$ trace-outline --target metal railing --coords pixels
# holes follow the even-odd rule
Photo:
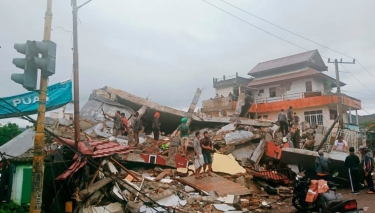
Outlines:
[[[305,98],[305,96],[306,92],[299,92],[301,93],[284,94],[280,96],[274,97],[269,97],[259,98],[254,100],[254,103],[268,103],[281,101],[288,100],[298,99]],[[324,91],[314,91],[313,93],[318,93],[320,92],[320,95],[316,95],[316,96],[320,96],[324,95]],[[311,97],[315,97],[313,96],[308,96]]]

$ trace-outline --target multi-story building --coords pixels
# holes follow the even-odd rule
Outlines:
[[[251,76],[249,79],[236,76],[235,78],[218,80],[214,78],[214,87],[218,95],[228,96],[227,92],[238,93],[245,90],[252,94],[253,103],[250,109],[249,116],[253,118],[261,118],[271,120],[277,120],[277,116],[281,109],[287,110],[290,105],[300,118],[301,121],[327,126],[331,126],[337,115],[338,94],[331,92],[336,86],[336,79],[335,79],[323,73],[328,69],[317,50],[306,52],[281,58],[259,63],[247,74]],[[357,110],[361,110],[361,101],[352,97],[342,94],[342,107],[344,115],[344,123],[358,124]],[[203,111],[211,113],[221,107],[226,107],[229,112],[233,111],[235,103],[220,102],[218,97],[218,99],[207,100],[203,102]],[[355,121],[351,115],[353,109],[355,112]],[[346,83],[340,82],[340,86],[345,86]]]

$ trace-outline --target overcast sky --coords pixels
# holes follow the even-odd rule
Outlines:
[[[205,87],[201,100],[213,97],[212,78],[233,75],[237,72],[244,77],[257,63],[306,51],[259,30],[217,9],[201,0],[152,0],[147,1],[133,0],[94,0],[79,10],[79,20],[80,98],[81,106],[85,103],[93,89],[110,86],[144,97],[149,96],[155,102],[180,109],[187,109],[197,87]],[[347,94],[362,100],[362,106],[368,113],[375,113],[375,59],[375,41],[374,14],[375,1],[306,1],[275,1],[225,0],[247,11],[305,37],[358,59],[372,75],[357,64],[346,66],[360,82],[348,73],[340,73],[341,80],[348,85],[342,88]],[[20,72],[12,63],[12,58],[22,56],[13,49],[14,43],[21,43],[27,40],[42,40],[46,0],[0,0],[0,60],[2,77],[0,79],[0,98],[26,92],[21,86],[10,80],[11,73]],[[57,43],[57,64],[56,73],[48,81],[52,84],[72,77],[72,33],[72,17],[70,0],[53,0],[52,40]],[[309,50],[318,49],[321,55],[350,61],[351,59],[295,36],[249,15],[218,0],[207,1],[238,17],[269,32]],[[329,68],[328,75],[335,77],[333,64],[327,64]],[[86,1],[79,0],[78,5]],[[72,110],[73,106],[68,106],[68,110]],[[368,114],[361,110],[359,114]]]

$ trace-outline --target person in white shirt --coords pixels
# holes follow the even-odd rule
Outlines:
[[[346,141],[342,139],[344,138],[342,136],[338,136],[338,137],[334,144],[333,149],[333,150],[345,152],[347,151],[348,145]]]

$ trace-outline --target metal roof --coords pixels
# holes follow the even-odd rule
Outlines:
[[[332,80],[336,80],[331,77],[313,69],[309,68],[298,72],[289,73],[281,75],[274,76],[265,78],[254,79],[253,81],[248,84],[249,87],[262,86],[269,84],[271,84],[277,82],[289,80],[293,80],[297,78],[300,78],[312,76],[319,76],[324,78],[328,78]],[[340,82],[342,87],[343,86],[347,84],[344,84],[346,83]]]
[[[248,73],[249,75],[260,72],[277,68],[301,63],[306,62],[312,57],[316,54],[319,54],[317,50],[313,50],[311,51],[310,51],[293,55],[268,61],[259,63]]]
[[[34,141],[35,131],[32,129],[27,129],[19,135],[14,138],[0,147],[0,152],[6,154],[6,158],[12,158],[9,156],[16,157],[22,155],[34,146]]]

